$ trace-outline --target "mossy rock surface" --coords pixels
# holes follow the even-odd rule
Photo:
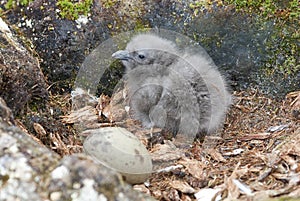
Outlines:
[[[250,4],[245,1],[226,2],[216,1],[209,1],[202,4],[192,1],[133,1],[129,0],[120,2],[107,0],[94,2],[85,14],[88,14],[87,23],[81,23],[77,21],[64,18],[58,10],[62,5],[53,0],[47,1],[39,0],[29,3],[26,7],[20,6],[5,12],[5,17],[12,24],[19,25],[14,27],[17,31],[31,41],[31,46],[36,52],[41,61],[41,67],[48,80],[53,92],[63,93],[71,90],[77,73],[87,55],[101,43],[112,36],[125,31],[137,30],[145,28],[160,28],[169,29],[184,34],[197,41],[204,47],[220,69],[227,77],[234,90],[238,90],[253,87],[259,88],[267,94],[282,98],[288,92],[298,89],[300,80],[299,71],[299,34],[297,22],[299,15],[294,0],[271,4]],[[102,80],[102,84],[99,88],[99,93],[104,92],[108,94],[112,92],[112,85],[116,84],[122,75],[123,70],[120,65],[113,65],[112,71],[108,71]],[[4,4],[1,9],[5,10]]]

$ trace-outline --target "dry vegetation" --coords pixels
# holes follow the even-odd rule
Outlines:
[[[146,184],[133,186],[138,190],[151,195],[159,200],[195,200],[195,193],[199,192],[205,195],[220,196],[229,200],[265,200],[270,198],[277,199],[286,197],[290,199],[300,197],[300,190],[299,186],[300,180],[300,148],[300,120],[299,116],[300,102],[300,91],[288,94],[284,100],[273,100],[254,90],[234,92],[235,100],[227,116],[222,138],[214,137],[208,137],[204,142],[210,146],[203,146],[203,142],[196,141],[190,149],[178,150],[185,155],[171,164],[171,168],[158,173],[154,173]],[[68,135],[57,132],[49,133],[39,124],[34,125],[35,130],[38,134],[33,137],[38,141],[46,145],[62,156],[82,151],[82,145],[77,133],[70,123],[70,116],[60,119],[66,124],[61,124],[70,131]],[[66,115],[70,110],[69,96],[61,97],[56,96],[51,99],[53,105],[59,105]],[[95,109],[91,112],[92,118],[97,121]],[[131,128],[132,122],[126,125],[129,130],[135,130]],[[154,151],[155,147],[149,147],[149,151]],[[198,200],[208,200],[208,198],[198,198]],[[210,192],[201,192],[210,188]]]
[[[187,157],[177,161],[184,167],[165,173],[155,174],[150,180],[150,185],[148,189],[150,193],[160,200],[191,200],[193,194],[203,188],[208,188],[219,189],[213,192],[202,192],[202,194],[220,195],[228,200],[265,200],[271,197],[281,197],[300,198],[300,193],[299,183],[300,179],[299,170],[300,149],[298,148],[300,143],[300,123],[299,116],[300,92],[289,93],[283,101],[276,101],[259,94],[256,89],[251,91],[235,93],[236,100],[229,113],[224,130],[223,137],[216,145],[214,149],[203,149],[202,143],[196,142],[191,150],[185,154]],[[200,200],[207,200],[206,197]],[[246,190],[242,189],[244,185]]]

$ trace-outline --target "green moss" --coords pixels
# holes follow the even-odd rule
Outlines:
[[[78,19],[79,15],[87,15],[90,11],[93,1],[91,0],[85,0],[77,2],[74,2],[74,0],[58,0],[57,5],[59,7],[60,11],[60,13],[59,13],[62,18],[71,19],[69,20],[74,20]]]
[[[297,42],[300,36],[299,31],[297,28],[300,15],[300,9],[299,0],[287,0],[283,1],[275,0],[225,0],[226,3],[231,5],[233,4],[237,10],[251,14],[255,14],[264,18],[264,20],[270,20],[274,21],[274,31],[269,39],[265,43],[269,53],[269,57],[268,61],[266,61],[264,69],[265,74],[271,76],[276,73],[280,73],[285,76],[288,76],[296,73],[300,71],[299,56],[299,45]]]
[[[19,6],[26,6],[31,2],[34,0],[8,0],[4,7],[6,8],[4,9],[11,9],[15,8]]]
[[[297,0],[287,0],[283,1],[277,0],[226,0],[224,1],[228,4],[233,4],[238,10],[242,10],[246,12],[253,13],[253,11],[256,13],[260,14],[265,17],[270,18],[275,18],[293,20],[299,18],[300,14],[300,10],[299,1]]]
[[[290,8],[289,17],[291,19],[299,19],[300,15],[300,8],[299,1],[297,0],[293,0],[289,2],[289,10]]]
[[[74,20],[78,19],[79,15],[87,15],[90,11],[93,1],[94,0],[83,0],[79,1],[73,0],[57,0],[56,4],[60,10],[59,15],[63,18]],[[13,9],[19,7],[24,7],[28,5],[29,3],[35,1],[33,0],[8,0],[4,7],[6,10]],[[1,13],[5,12],[2,10],[0,10],[0,14]]]

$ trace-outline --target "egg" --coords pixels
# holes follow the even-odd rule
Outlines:
[[[125,179],[128,183],[134,184],[141,183],[145,182],[152,172],[152,162],[151,157],[145,146],[143,145],[135,135],[128,131],[124,128],[118,127],[105,127],[101,128],[83,131],[84,136],[88,135],[83,144],[84,149],[86,153],[92,157],[95,161],[105,166],[115,170],[123,175]]]

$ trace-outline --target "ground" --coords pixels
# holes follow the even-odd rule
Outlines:
[[[211,194],[219,194],[230,200],[264,200],[271,196],[275,200],[285,197],[289,197],[290,201],[293,197],[300,198],[300,190],[297,186],[300,181],[299,171],[300,151],[297,146],[300,142],[300,121],[299,116],[300,92],[289,93],[283,100],[274,100],[260,93],[258,89],[251,89],[247,91],[233,92],[234,102],[228,113],[221,138],[217,138],[208,147],[198,140],[195,141],[191,148],[184,150],[185,156],[173,163],[173,169],[163,172],[153,174],[145,185],[136,185],[135,189],[139,190],[151,195],[159,200],[195,200],[194,194],[203,188],[220,189]],[[57,127],[57,131],[68,130],[69,135],[59,135],[59,132],[48,133],[41,124],[35,124],[35,133],[29,133],[38,141],[63,156],[83,150],[81,141],[72,124],[65,124],[64,118],[59,118],[60,123]],[[63,114],[68,115],[71,109],[70,96],[53,96],[49,98],[53,106],[60,107]],[[204,142],[212,142],[209,140]]]

